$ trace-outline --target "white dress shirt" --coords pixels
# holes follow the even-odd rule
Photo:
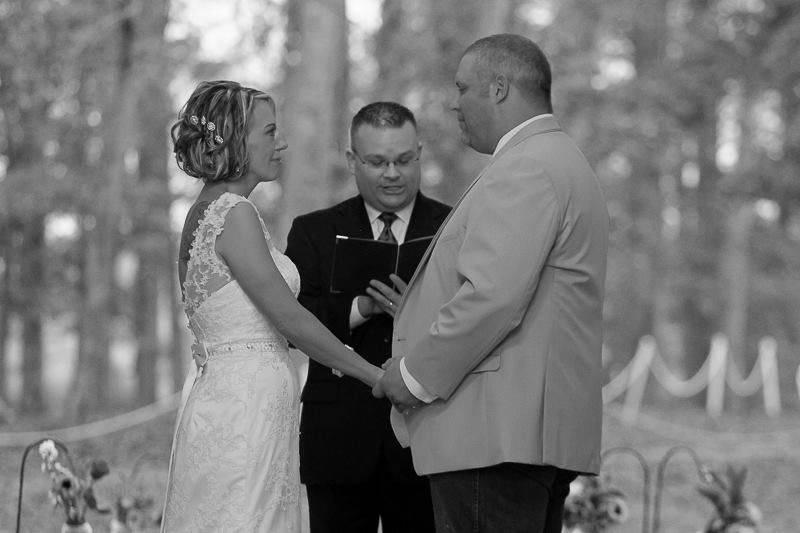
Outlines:
[[[431,403],[437,397],[429,392],[407,371],[403,356],[400,361],[400,370],[402,378],[410,392],[418,399],[426,403]],[[506,133],[498,142],[492,156],[497,154],[505,144],[507,144],[517,133],[530,124],[540,119],[554,116],[551,114],[547,113],[534,116],[524,121]]]
[[[507,144],[517,133],[530,124],[538,120],[554,116],[549,113],[534,116],[521,123],[502,136],[497,145],[493,153],[493,156],[497,154],[505,144]]]

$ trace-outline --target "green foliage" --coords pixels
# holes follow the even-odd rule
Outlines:
[[[747,467],[737,468],[729,464],[724,477],[715,472],[711,472],[711,485],[697,487],[698,492],[712,503],[716,513],[708,523],[705,530],[706,533],[726,533],[733,530],[733,526],[745,526],[754,528],[761,522],[761,513],[759,509],[745,499],[743,488],[747,473]]]

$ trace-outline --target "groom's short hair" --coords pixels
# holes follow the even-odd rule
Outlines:
[[[533,102],[544,102],[551,110],[551,89],[552,77],[549,62],[540,47],[531,40],[517,34],[496,34],[477,40],[466,49],[462,57],[468,54],[474,54],[479,79],[486,84],[488,91],[488,84],[497,74],[502,74],[519,90],[526,100]]]
[[[412,112],[404,106],[395,102],[380,101],[371,103],[363,107],[356,113],[351,122],[350,129],[350,141],[352,147],[355,133],[361,125],[369,125],[378,128],[399,128],[409,121],[417,129],[417,122]]]

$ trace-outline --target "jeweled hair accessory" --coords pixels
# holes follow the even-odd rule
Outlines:
[[[215,134],[216,126],[213,121],[207,121],[206,117],[202,116],[198,119],[197,115],[190,115],[189,122],[196,127],[200,123],[200,128],[206,136],[206,140],[210,143],[222,144],[225,140],[219,134]]]

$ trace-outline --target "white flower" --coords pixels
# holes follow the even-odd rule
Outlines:
[[[48,439],[44,441],[39,445],[38,452],[44,463],[48,464],[52,464],[58,457],[58,451],[53,441]]]
[[[60,463],[56,462],[55,464],[54,462],[53,468],[59,473],[67,477],[73,477],[73,475],[71,471]]]
[[[576,479],[570,483],[570,488],[569,495],[573,495],[577,496],[581,495],[584,491],[584,485],[581,480]]]
[[[629,511],[626,503],[623,498],[616,496],[610,496],[600,505],[612,522],[617,523],[623,523],[629,518]]]
[[[127,526],[115,518],[113,518],[109,525],[109,529],[110,533],[126,533],[128,530]]]
[[[761,511],[758,506],[751,502],[746,502],[745,507],[751,520],[757,525],[761,523],[763,516]]]

